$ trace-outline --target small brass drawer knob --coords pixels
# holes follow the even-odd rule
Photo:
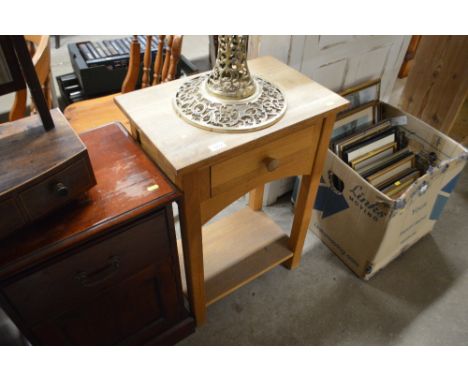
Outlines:
[[[64,197],[68,196],[69,192],[69,188],[62,183],[60,182],[54,186],[55,193],[60,196]]]
[[[263,160],[263,161],[268,171],[271,172],[275,170],[279,167],[279,160],[271,157],[268,157]]]

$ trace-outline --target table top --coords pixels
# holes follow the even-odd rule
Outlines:
[[[172,185],[137,145],[120,124],[114,123],[84,133],[79,135],[87,147],[97,184],[80,199],[4,239],[0,241],[0,276],[45,258],[112,227],[169,202],[180,196],[180,192]]]
[[[116,103],[139,130],[142,142],[146,139],[152,143],[152,157],[159,158],[158,162],[164,163],[166,169],[173,173],[168,176],[176,176],[191,170],[215,163],[247,145],[254,147],[261,142],[278,138],[302,126],[312,119],[342,110],[347,105],[348,101],[285,64],[271,57],[261,57],[248,62],[250,72],[273,83],[283,91],[287,104],[286,113],[277,123],[263,130],[243,133],[224,133],[207,131],[193,126],[182,120],[176,113],[172,104],[175,94],[185,78],[121,95],[115,98]]]

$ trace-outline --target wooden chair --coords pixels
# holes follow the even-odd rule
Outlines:
[[[130,123],[128,119],[120,110],[116,105],[114,101],[115,96],[135,90],[137,85],[140,68],[140,51],[141,47],[137,37],[138,36],[134,36],[130,49],[130,55],[128,71],[122,86],[120,93],[83,101],[71,104],[65,109],[64,113],[73,128],[78,132],[80,132],[106,124],[117,121],[121,122],[125,127],[136,139],[136,135],[132,132]],[[143,59],[143,69],[141,85],[142,88],[155,85],[175,79],[177,64],[180,57],[182,45],[182,36],[176,35],[159,35],[158,49],[153,65],[151,54],[151,44],[152,36],[146,36],[146,48]],[[163,54],[163,47],[166,40],[166,50]],[[153,68],[153,78],[150,78],[151,74],[151,68]]]
[[[47,35],[26,35],[25,39],[28,45],[32,58],[33,63],[41,86],[43,90],[46,102],[49,109],[52,107],[52,100],[50,84],[51,72],[50,37]],[[12,121],[22,118],[26,116],[27,102],[27,89],[23,89],[16,92],[14,102],[9,114],[9,120]],[[30,110],[32,115],[36,112],[34,104],[31,99],[31,105]]]

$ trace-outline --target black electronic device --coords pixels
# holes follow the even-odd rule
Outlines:
[[[86,41],[68,44],[68,49],[73,69],[80,86],[80,95],[75,98],[84,99],[115,93],[120,91],[127,72],[129,60],[129,54],[132,38],[129,36],[124,38],[104,40],[99,42]],[[178,64],[176,76],[179,77],[194,74],[198,72],[197,68],[185,57],[182,54]],[[158,43],[158,36],[153,36],[151,45],[152,59],[154,60],[157,51]],[[146,44],[146,38],[143,36],[138,36],[142,62]],[[75,102],[71,98],[70,102]]]

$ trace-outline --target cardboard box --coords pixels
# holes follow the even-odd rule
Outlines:
[[[400,122],[404,125],[411,147],[424,149],[435,152],[441,160],[437,167],[431,167],[427,173],[421,177],[398,199],[388,197],[366,181],[329,149],[315,204],[310,227],[317,236],[355,273],[360,277],[368,279],[424,236],[431,232],[456,184],[460,174],[468,158],[468,152],[464,147],[422,121],[392,106],[382,103],[382,118],[392,118],[394,122]]]

